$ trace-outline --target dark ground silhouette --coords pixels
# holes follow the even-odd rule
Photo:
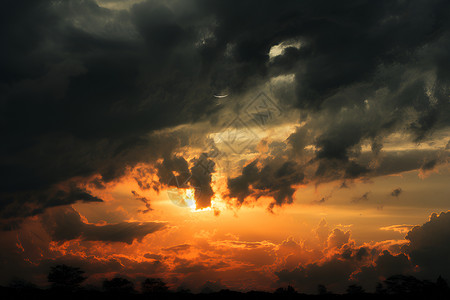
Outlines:
[[[105,280],[100,289],[85,287],[81,285],[87,278],[81,269],[64,265],[52,266],[47,278],[52,287],[46,289],[42,289],[31,283],[19,280],[13,280],[8,287],[0,287],[0,299],[94,299],[98,300],[105,299],[198,299],[202,300],[213,299],[254,299],[258,300],[271,299],[409,299],[413,297],[439,299],[450,299],[450,290],[446,280],[440,277],[434,282],[426,280],[419,280],[413,276],[395,275],[377,284],[375,293],[367,293],[361,286],[354,284],[348,286],[345,294],[334,294],[327,290],[326,286],[319,284],[317,288],[317,295],[304,294],[295,290],[293,286],[280,287],[272,293],[256,291],[251,291],[246,293],[227,290],[222,290],[218,292],[194,294],[187,290],[170,291],[163,280],[156,278],[147,278],[141,282],[140,291],[136,290],[133,283],[125,278],[117,277]]]

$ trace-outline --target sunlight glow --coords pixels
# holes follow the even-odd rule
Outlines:
[[[195,189],[187,189],[185,190],[184,191],[184,200],[187,206],[188,207],[192,209],[190,210],[195,210],[196,208],[196,202],[194,197],[195,193]]]
[[[178,193],[181,197],[184,203],[185,207],[186,207],[190,208],[190,212],[194,212],[210,211],[213,209],[211,207],[201,208],[197,208],[197,204],[195,198],[195,189],[193,188],[189,188],[187,189],[178,189]]]

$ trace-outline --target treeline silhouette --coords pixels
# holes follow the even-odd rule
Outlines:
[[[311,295],[300,293],[291,286],[277,288],[273,293],[257,291],[251,291],[246,293],[233,291],[226,289],[216,292],[205,290],[199,293],[194,294],[190,290],[182,289],[175,291],[170,291],[166,283],[161,278],[145,278],[140,285],[140,289],[136,289],[133,282],[125,278],[119,277],[104,280],[101,287],[81,286],[86,279],[85,272],[78,268],[65,265],[58,265],[51,268],[47,277],[50,287],[46,289],[39,288],[32,283],[22,280],[14,280],[6,287],[0,287],[0,299],[48,299],[52,298],[63,299],[173,299],[261,299],[307,299],[311,298],[336,299],[340,298],[351,299],[407,299],[414,297],[440,299],[450,299],[450,290],[446,280],[439,276],[436,282],[418,279],[413,276],[396,275],[376,284],[375,293],[368,293],[359,285],[353,284],[348,287],[345,294],[334,294],[323,285],[317,285],[317,295]]]

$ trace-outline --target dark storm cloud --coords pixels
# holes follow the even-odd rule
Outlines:
[[[180,144],[178,138],[146,136],[153,130],[197,120],[215,106],[208,84],[208,75],[201,72],[201,54],[198,49],[196,28],[203,19],[194,15],[190,18],[174,13],[161,2],[145,2],[129,11],[114,12],[100,7],[93,1],[24,1],[19,5],[14,1],[6,1],[1,12],[1,36],[7,46],[1,48],[0,59],[1,70],[0,78],[1,106],[0,125],[3,146],[0,150],[0,195],[2,203],[13,201],[19,209],[29,201],[27,197],[19,197],[23,191],[31,191],[36,195],[49,193],[54,185],[72,178],[100,174],[106,183],[121,176],[127,166],[161,157],[163,153],[169,153]],[[43,209],[46,203],[38,203]]]
[[[410,257],[412,262],[420,266],[421,271],[427,278],[436,278],[440,275],[444,276],[444,278],[450,278],[450,258],[448,254],[450,250],[450,212],[443,212],[440,214],[433,213],[428,222],[420,226],[415,227],[409,231],[405,238],[411,242],[404,248]]]
[[[319,183],[333,180],[344,179],[343,188],[347,186],[345,181],[358,178],[367,179],[367,178],[401,173],[416,170],[424,172],[432,170],[440,165],[445,164],[449,158],[449,153],[444,150],[438,150],[405,149],[405,150],[368,151],[355,154],[352,159],[324,159],[312,158],[309,162],[310,165],[317,163],[317,167],[313,177]],[[313,157],[309,153],[307,157]],[[356,152],[360,152],[357,148]]]
[[[401,247],[401,253],[396,255],[391,254],[387,251],[383,251],[381,255],[375,260],[375,264],[371,266],[361,268],[361,272],[354,278],[361,282],[373,282],[376,280],[398,274],[409,275],[413,274],[421,277],[434,279],[442,275],[445,279],[450,277],[449,269],[450,261],[448,256],[450,241],[450,212],[443,212],[439,214],[433,213],[429,221],[419,226],[414,226],[407,234],[405,238],[409,242]]]
[[[364,258],[369,255],[368,251],[365,247],[361,247],[357,252],[355,256],[358,261],[359,259],[359,261],[363,259]]]
[[[78,239],[88,241],[121,242],[131,244],[136,240],[141,241],[146,235],[163,229],[166,225],[165,223],[147,222],[125,222],[113,224],[102,225],[88,224],[83,222],[78,212],[71,208],[59,208],[46,213],[42,219],[42,223],[49,233],[52,239],[57,242]]]
[[[382,138],[395,130],[405,130],[413,134],[416,141],[424,140],[437,129],[448,126],[450,65],[449,2],[444,0],[422,1],[292,1],[216,1],[196,0],[167,3],[163,1],[143,1],[126,10],[110,10],[99,6],[93,1],[6,1],[2,2],[0,34],[5,45],[0,50],[0,127],[3,145],[0,149],[0,195],[2,203],[13,201],[18,210],[8,212],[16,215],[29,201],[24,191],[43,196],[54,190],[54,186],[73,178],[85,178],[100,173],[103,182],[109,182],[123,175],[126,167],[145,161],[155,161],[187,142],[179,137],[148,137],[151,131],[205,119],[219,108],[212,94],[227,89],[237,96],[275,75],[294,74],[295,96],[288,104],[302,110],[302,115],[312,121],[308,129],[317,151],[316,156],[319,166],[317,176],[355,178],[367,174],[367,166],[356,162],[361,142],[367,139],[378,144],[376,153],[382,146]],[[275,203],[289,202],[293,192],[287,183],[276,183],[277,188],[265,181],[259,188],[276,188]],[[269,57],[270,47],[286,41],[300,42],[300,48],[288,47],[274,60]],[[201,202],[206,205],[211,191],[207,190]],[[47,207],[46,201],[36,201],[41,210]]]
[[[170,157],[166,157],[162,162],[157,164],[156,168],[158,172],[159,183],[162,185],[166,185],[170,187],[186,188],[188,186],[189,180],[192,176],[190,172],[188,163],[183,157],[179,156],[172,156]]]
[[[228,178],[227,182],[229,193],[227,196],[237,199],[237,204],[241,206],[249,195],[256,199],[262,196],[267,196],[271,197],[275,200],[269,205],[268,209],[271,210],[276,206],[280,206],[284,204],[289,204],[293,202],[293,195],[295,191],[294,185],[303,184],[304,175],[299,165],[293,161],[289,161],[285,162],[278,159],[269,159],[262,162],[263,167],[260,170],[257,165],[259,160],[256,160],[244,167],[241,175],[234,178]]]
[[[349,179],[353,179],[367,175],[370,171],[368,168],[354,161],[342,161],[338,159],[323,159],[318,161],[318,166],[315,173],[315,177],[318,181],[333,180],[340,178]]]
[[[375,159],[380,162],[375,168],[370,171],[373,176],[379,176],[404,172],[420,169],[424,171],[446,162],[449,154],[444,151],[434,150],[427,150],[413,149],[415,150],[391,151],[387,151],[383,152],[382,156]],[[363,154],[358,158],[359,164],[369,164],[372,159],[369,154]]]
[[[345,286],[348,286],[350,276],[354,270],[355,266],[351,261],[347,260],[332,259],[320,265],[315,263],[304,266],[300,266],[292,270],[282,270],[275,273],[281,283],[293,283],[295,287],[300,288],[303,292],[314,293],[317,291],[317,285],[321,284],[325,285],[334,292],[337,292],[336,289],[340,289]]]
[[[183,157],[174,155],[169,157],[165,157],[164,160],[156,165],[157,172],[159,179],[159,185],[162,187],[173,187],[181,189],[186,189],[191,188],[195,189],[194,195],[196,202],[196,207],[197,209],[208,207],[211,205],[211,200],[214,194],[211,186],[212,180],[212,174],[215,170],[215,163],[210,159],[206,153],[202,153],[198,158],[194,158],[188,163]],[[193,165],[190,168],[189,165]]]
[[[353,278],[354,282],[358,284],[363,286],[367,291],[374,291],[374,282],[378,282],[395,275],[401,274],[406,275],[410,275],[414,274],[414,266],[405,254],[402,253],[398,254],[391,254],[389,251],[385,250],[374,260],[373,264],[366,266],[362,266],[359,272],[355,274]]]
[[[212,174],[215,169],[215,165],[213,161],[208,158],[207,154],[202,153],[199,158],[191,160],[193,165],[190,170],[192,175],[190,179],[191,185],[195,187],[195,192],[194,196],[196,200],[196,208],[203,208],[211,206],[211,200],[214,194],[211,186],[212,180]]]
[[[184,274],[191,273],[195,273],[203,271],[209,270],[209,268],[206,264],[192,262],[188,260],[184,259],[177,259],[175,260],[177,264],[175,268],[174,267],[173,272],[178,273]]]
[[[1,210],[0,216],[6,220],[12,218],[12,223],[15,223],[15,217],[25,217],[41,213],[44,211],[44,207],[52,207],[66,205],[74,203],[78,201],[85,202],[103,202],[103,200],[90,194],[85,190],[74,186],[70,186],[63,189],[56,189],[43,193],[31,191],[30,192],[26,191],[13,194],[5,194],[0,206]],[[27,205],[20,205],[24,203]]]
[[[421,169],[422,170],[424,171],[433,170],[438,163],[437,159],[432,159],[427,161],[426,161],[422,164]]]
[[[374,153],[378,153],[382,147],[382,138],[395,130],[406,130],[413,134],[416,141],[421,141],[432,133],[434,129],[448,126],[449,103],[448,98],[449,73],[435,60],[435,55],[446,56],[450,40],[448,19],[441,9],[448,8],[449,4],[443,1],[424,2],[420,1],[397,2],[387,1],[368,2],[350,1],[343,3],[334,3],[299,1],[291,12],[294,20],[289,24],[296,29],[301,46],[295,57],[288,51],[273,62],[278,66],[283,56],[290,57],[290,72],[296,74],[297,106],[308,111],[313,121],[306,127],[317,134],[314,145],[318,148],[316,156],[319,161],[317,176],[356,178],[365,175],[368,171],[366,166],[353,163],[349,166],[349,160],[359,155],[361,141],[372,140]],[[416,113],[412,121],[407,114],[411,112]]]
[[[251,195],[250,186],[252,183],[257,181],[259,174],[259,170],[256,165],[257,163],[257,159],[243,168],[241,175],[235,178],[229,178],[227,183],[230,195],[230,197],[236,197],[239,203],[243,203],[246,198]]]
[[[322,284],[334,292],[343,292],[346,287],[353,282],[363,286],[369,292],[374,290],[374,283],[385,279],[391,276],[399,274],[408,275],[417,274],[417,269],[415,264],[411,261],[406,253],[402,253],[399,245],[393,245],[386,249],[386,246],[378,245],[372,245],[356,246],[355,242],[350,238],[350,231],[345,232],[339,229],[334,229],[330,234],[329,230],[324,236],[327,241],[328,257],[325,261],[315,262],[304,265],[300,265],[292,269],[283,269],[274,273],[278,278],[280,283],[287,283],[292,284],[297,288],[304,292],[314,293],[318,284]],[[321,222],[322,227],[325,225]]]

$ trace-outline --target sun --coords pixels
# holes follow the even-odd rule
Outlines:
[[[202,208],[197,208],[197,205],[195,197],[195,189],[193,188],[188,188],[190,189],[185,189],[185,193],[184,200],[188,208],[189,207],[192,213],[193,212],[197,212],[210,211],[212,210],[211,206]]]
[[[191,209],[191,211],[195,211],[197,206],[195,198],[195,189],[191,188],[187,189],[184,189],[184,202],[187,204],[185,205]]]
[[[211,207],[199,208],[197,208],[197,205],[195,197],[195,188],[188,188],[184,189],[180,188],[172,188],[168,190],[167,189],[167,193],[169,197],[169,198],[175,205],[186,208],[189,208],[191,212],[211,211],[212,209]]]

